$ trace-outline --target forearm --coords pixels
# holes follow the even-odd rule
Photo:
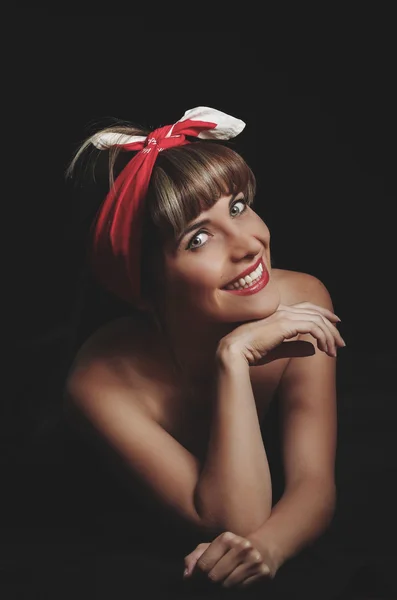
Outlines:
[[[244,535],[260,526],[270,516],[272,500],[271,481],[268,462],[261,434],[258,416],[250,379],[249,368],[244,359],[235,360],[231,356],[229,360],[220,360],[217,368],[216,389],[208,451],[196,491],[196,506],[199,513],[205,521],[224,531],[228,530],[240,535]]]
[[[276,570],[286,561],[314,541],[326,530],[334,515],[336,498],[334,485],[315,478],[308,478],[298,483],[285,492],[278,503],[274,506],[270,516],[267,521],[249,535],[250,539],[257,543],[259,550],[262,542],[273,557]]]

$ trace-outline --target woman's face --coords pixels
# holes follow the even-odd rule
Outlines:
[[[270,254],[270,234],[265,222],[244,202],[244,195],[240,194],[223,196],[209,209],[203,212],[191,223],[178,239],[167,242],[165,246],[164,263],[164,279],[167,305],[183,317],[213,322],[241,322],[264,318],[275,312],[280,302],[279,292],[272,278]],[[251,275],[243,280],[245,273]]]

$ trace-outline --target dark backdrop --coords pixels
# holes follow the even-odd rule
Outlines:
[[[12,198],[18,230],[11,228],[14,277],[8,293],[11,300],[12,394],[3,401],[2,443],[10,511],[7,515],[9,538],[15,541],[17,530],[21,531],[21,491],[30,485],[32,434],[59,405],[59,387],[67,360],[68,337],[76,320],[76,295],[79,289],[82,246],[74,225],[81,201],[65,182],[64,171],[76,147],[95,125],[111,117],[135,121],[153,127],[178,120],[187,109],[200,105],[212,106],[243,119],[248,124],[236,142],[258,177],[257,209],[271,228],[273,256],[277,267],[310,272],[324,281],[331,293],[347,345],[340,353],[339,380],[341,425],[338,465],[343,505],[338,532],[343,547],[379,565],[390,565],[395,558],[393,531],[396,496],[391,492],[396,478],[395,345],[395,300],[396,118],[395,63],[390,53],[379,46],[375,55],[364,46],[349,54],[318,56],[314,50],[307,61],[290,52],[287,59],[269,63],[262,44],[233,32],[182,35],[178,41],[165,40],[158,34],[135,36],[133,43],[124,31],[121,42],[114,27],[107,28],[107,19],[82,17],[36,17],[35,23],[19,25],[22,52],[14,65],[10,83],[18,173],[12,180]],[[27,532],[35,518],[25,524]]]
[[[201,104],[215,107],[245,120],[248,126],[236,141],[257,174],[259,185],[257,207],[272,229],[274,258],[280,267],[308,271],[320,277],[328,285],[343,322],[344,332],[349,348],[393,351],[392,321],[386,318],[395,283],[392,278],[396,198],[395,169],[396,158],[395,63],[386,53],[373,62],[349,60],[348,56],[300,65],[290,61],[269,69],[260,45],[239,37],[233,43],[214,33],[203,47],[197,39],[193,47],[186,40],[162,45],[160,50],[141,35],[133,46],[117,44],[105,34],[103,19],[52,19],[52,28],[45,21],[26,36],[17,85],[23,95],[24,109],[18,116],[18,128],[33,141],[24,152],[23,173],[20,177],[18,209],[22,212],[26,234],[19,254],[26,292],[17,338],[41,334],[64,320],[69,310],[76,265],[74,245],[63,236],[70,219],[72,203],[64,179],[64,170],[76,146],[96,124],[113,116],[155,126],[179,119],[187,109]]]

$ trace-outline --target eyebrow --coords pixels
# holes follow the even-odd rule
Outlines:
[[[177,243],[178,247],[179,245],[185,236],[189,233],[205,225],[210,224],[211,220],[207,218],[208,219],[203,219],[194,223],[190,225],[185,229],[182,232],[178,237],[177,239]],[[243,192],[239,192],[236,194],[232,195],[231,199],[229,201],[229,209],[230,209],[237,196]]]

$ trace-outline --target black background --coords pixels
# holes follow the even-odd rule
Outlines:
[[[11,541],[23,527],[19,510],[26,469],[31,471],[31,435],[46,413],[59,403],[59,387],[78,288],[82,252],[81,241],[74,229],[78,200],[63,175],[74,150],[88,133],[111,116],[155,127],[179,120],[186,110],[201,105],[213,107],[245,120],[246,128],[235,142],[257,175],[259,185],[256,208],[271,229],[274,266],[313,273],[327,285],[342,321],[340,328],[348,346],[340,352],[339,407],[341,417],[338,465],[343,509],[339,518],[338,538],[347,554],[367,556],[372,564],[387,565],[397,557],[394,549],[396,457],[395,434],[397,423],[395,407],[396,324],[395,268],[396,154],[396,63],[389,47],[370,36],[342,51],[335,43],[323,54],[315,46],[302,56],[292,43],[285,54],[274,49],[270,59],[258,36],[243,35],[239,32],[180,33],[169,37],[159,33],[135,34],[132,25],[111,23],[106,17],[35,17],[18,24],[19,52],[14,52],[8,88],[12,106],[6,116],[12,126],[17,173],[9,177],[14,218],[7,234],[11,233],[12,277],[6,293],[11,301],[12,392],[3,403],[2,434],[7,490],[11,508],[6,520]]]
[[[257,209],[271,228],[274,260],[281,267],[311,272],[321,278],[330,289],[348,346],[359,351],[393,351],[395,326],[388,316],[394,289],[393,267],[396,194],[395,175],[396,154],[395,63],[385,48],[369,61],[364,54],[361,61],[351,54],[319,60],[295,65],[293,59],[269,69],[263,48],[240,37],[232,41],[218,33],[206,34],[206,44],[182,39],[158,46],[145,36],[138,36],[134,44],[115,42],[102,18],[52,18],[50,28],[46,19],[26,35],[23,58],[16,85],[26,107],[18,119],[18,129],[32,141],[24,146],[23,171],[19,174],[17,207],[21,215],[19,227],[27,229],[18,251],[25,291],[18,338],[42,333],[65,319],[69,308],[78,252],[65,232],[71,221],[72,200],[63,173],[76,147],[88,133],[111,116],[155,127],[178,120],[189,107],[209,105],[243,119],[248,124],[236,142],[257,174],[259,185]]]

